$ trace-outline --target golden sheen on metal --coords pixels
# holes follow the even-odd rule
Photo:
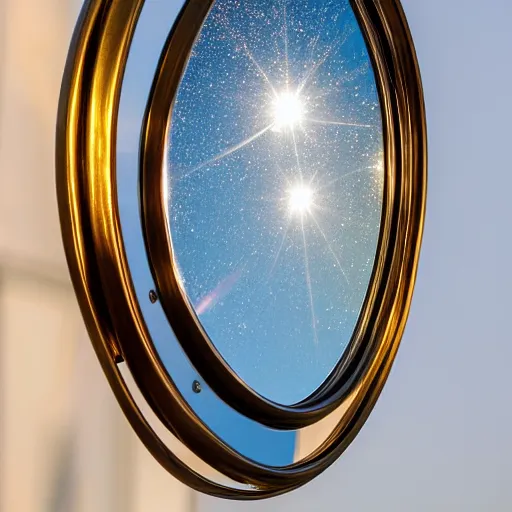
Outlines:
[[[311,401],[296,407],[279,406],[253,393],[220,359],[191,310],[173,272],[167,270],[173,259],[166,226],[161,170],[165,148],[165,135],[174,97],[194,41],[214,0],[190,0],[186,2],[162,53],[146,115],[141,146],[142,223],[145,228],[146,248],[157,287],[155,292],[169,319],[174,318],[169,324],[182,345],[202,346],[209,359],[195,365],[212,389],[231,407],[263,425],[283,429],[301,429],[305,436],[311,429],[330,424],[329,436],[308,436],[308,455],[295,464],[280,468],[262,465],[240,455],[210,431],[187,403],[164,368],[152,342],[134,288],[121,234],[118,200],[115,187],[117,118],[122,84],[131,41],[145,0],[86,0],[73,37],[64,74],[57,123],[56,178],[62,235],[72,280],[91,341],[114,394],[137,435],[163,467],[190,487],[205,493],[231,499],[259,499],[279,495],[304,485],[336,460],[355,437],[371,411],[385,383],[401,339],[410,306],[417,269],[424,221],[426,194],[426,128],[422,88],[416,56],[404,13],[398,0],[352,0],[352,6],[363,31],[372,58],[381,101],[385,155],[384,207],[377,259],[367,298],[347,354],[329,380]],[[162,428],[155,428],[155,417]]]

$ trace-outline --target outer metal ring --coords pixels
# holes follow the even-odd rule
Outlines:
[[[266,402],[239,382],[231,394],[225,385],[237,379],[223,371],[203,375],[221,397],[241,412],[267,425],[285,428],[304,426],[321,418],[337,407],[347,407],[345,412],[329,438],[302,462],[283,468],[269,467],[246,459],[220,441],[193,412],[165,370],[149,336],[133,287],[122,239],[115,185],[116,167],[115,157],[117,110],[129,46],[144,0],[91,0],[84,6],[70,51],[63,82],[57,130],[57,187],[64,243],[73,282],[94,347],[115,394],[137,434],[161,464],[187,484],[203,492],[231,498],[252,499],[281,494],[306,483],[329,466],[343,452],[365,422],[384,385],[401,338],[409,309],[417,266],[424,218],[426,185],[426,133],[422,91],[415,54],[403,12],[396,0],[353,0],[353,5],[373,54],[384,114],[386,161],[386,204],[381,249],[385,250],[376,267],[374,284],[366,302],[372,307],[362,316],[348,357],[314,403],[286,409]],[[116,365],[125,359],[142,394],[162,422],[177,438],[208,464],[235,480],[255,486],[250,491],[222,486],[194,472],[165,446],[141,413]],[[170,72],[176,84],[182,71],[168,66],[179,61],[170,50],[180,45],[168,44],[149,109],[143,149],[144,191],[156,176],[148,172],[150,163],[162,169],[162,136],[168,126],[168,110],[155,110],[169,99],[158,96],[158,82]],[[146,229],[147,243],[161,299],[167,312],[187,305],[180,290],[174,290],[162,273],[162,263],[172,261],[169,246],[156,251],[155,234]],[[205,15],[203,1],[189,0],[170,39],[171,43],[186,19],[200,26]],[[188,310],[189,325],[170,322],[178,337],[189,336],[195,319]],[[149,211],[146,195],[144,213],[152,218],[163,208],[161,195],[154,210]],[[205,368],[198,359],[192,360],[201,374]],[[214,353],[220,370],[222,359]]]

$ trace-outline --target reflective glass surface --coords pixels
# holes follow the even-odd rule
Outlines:
[[[374,263],[380,228],[384,175],[381,113],[374,74],[365,41],[348,0],[216,0],[194,46],[174,104],[169,133],[168,175],[169,221],[175,260],[185,291],[202,325],[224,359],[253,390],[281,404],[294,404],[314,392],[338,363],[352,336],[366,294]]]
[[[193,367],[171,330],[166,316],[159,301],[154,304],[150,301],[148,291],[156,287],[147,257],[139,207],[139,144],[145,110],[161,52],[169,32],[184,2],[162,2],[158,0],[150,0],[144,4],[131,45],[123,80],[117,129],[117,163],[116,167],[117,193],[123,242],[131,272],[131,278],[150,337],[162,363],[170,375],[177,389],[200,420],[226,444],[244,456],[263,464],[280,467],[293,463],[296,456],[305,456],[301,449],[304,442],[299,440],[296,431],[273,430],[243,416],[217,397]],[[193,383],[197,380],[201,382],[202,391],[198,394],[193,391]],[[172,450],[179,456],[175,442],[171,442]],[[187,464],[192,465],[190,457],[186,455]]]

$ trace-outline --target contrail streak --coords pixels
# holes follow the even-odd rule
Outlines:
[[[306,120],[312,123],[328,125],[344,126],[351,127],[372,128],[376,127],[373,125],[361,124],[357,123],[353,123],[338,121],[323,120],[311,118],[307,118]]]
[[[237,144],[226,150],[214,157],[202,163],[184,175],[183,178],[188,177],[201,169],[208,166],[238,151],[247,145],[250,144],[262,136],[274,126],[274,123],[272,123],[261,130],[243,141]]]

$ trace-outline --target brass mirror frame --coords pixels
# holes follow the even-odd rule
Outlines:
[[[390,371],[408,316],[416,274],[424,222],[426,195],[426,124],[420,76],[415,51],[403,11],[398,0],[352,0],[352,5],[369,45],[382,105],[385,147],[385,205],[381,243],[385,256],[379,254],[374,288],[367,297],[368,312],[360,318],[357,335],[345,360],[313,401],[302,408],[285,408],[264,400],[239,381],[233,394],[227,387],[238,377],[222,372],[204,374],[214,391],[240,412],[276,429],[309,425],[352,398],[333,435],[308,458],[285,468],[268,467],[245,458],[220,441],[192,411],[165,370],[153,346],[132,285],[121,233],[115,183],[117,118],[123,76],[132,36],[145,0],[88,0],[84,5],[70,49],[63,80],[57,126],[56,167],[57,190],[63,238],[70,273],[91,340],[107,378],[127,418],[146,447],[166,469],[194,489],[217,496],[240,499],[254,499],[283,494],[306,483],[331,465],[353,440],[371,412]],[[142,394],[163,424],[200,458],[230,478],[253,486],[251,491],[221,486],[192,471],[165,446],[139,409],[119,371],[118,363],[125,360]],[[155,213],[147,200],[148,185],[154,184],[162,167],[162,139],[168,128],[169,111],[159,111],[149,107],[143,141],[144,219]],[[169,312],[189,305],[180,291],[172,288],[161,265],[169,263],[169,249],[160,251],[154,241],[159,235],[146,224],[148,250],[164,307]],[[190,33],[196,35],[211,1],[189,0],[185,5],[170,37],[179,37],[185,19]],[[158,108],[158,82],[171,71],[175,86],[182,70],[161,66],[151,103]],[[171,324],[183,346],[193,324],[183,325]],[[189,42],[182,47],[181,58],[188,56]],[[206,371],[198,359],[193,360],[200,372]],[[161,59],[175,58],[170,51]],[[161,195],[157,204],[163,212]]]
[[[379,44],[379,30],[375,30],[375,19],[365,7],[373,2],[353,2],[353,7],[368,45],[378,87],[382,110],[386,167],[380,235],[372,276],[353,336],[340,361],[321,387],[307,399],[293,406],[287,406],[268,400],[249,387],[231,368],[220,354],[200,323],[182,285],[173,253],[170,227],[167,211],[168,184],[162,178],[162,165],[168,158],[168,135],[171,123],[173,104],[193,45],[212,4],[212,0],[198,0],[189,2],[181,18],[176,23],[164,49],[149,103],[142,137],[141,166],[141,192],[146,242],[159,297],[170,324],[187,355],[202,377],[219,396],[242,414],[273,428],[302,428],[315,423],[338,408],[366,374],[385,340],[383,330],[390,318],[384,311],[392,309],[396,291],[394,284],[402,278],[406,265],[415,260],[421,238],[421,231],[414,232],[415,224],[422,220],[422,214],[418,215],[414,202],[421,199],[421,193],[410,202],[406,189],[402,188],[401,177],[405,178],[405,187],[412,185],[410,173],[414,168],[413,162],[400,163],[401,147],[408,144],[405,139],[403,129],[392,112],[395,100],[401,100],[389,77],[389,63]],[[407,87],[410,92],[412,82],[419,91],[419,75],[411,69]],[[407,104],[411,104],[413,98],[407,97]],[[388,2],[374,2],[383,6]]]

